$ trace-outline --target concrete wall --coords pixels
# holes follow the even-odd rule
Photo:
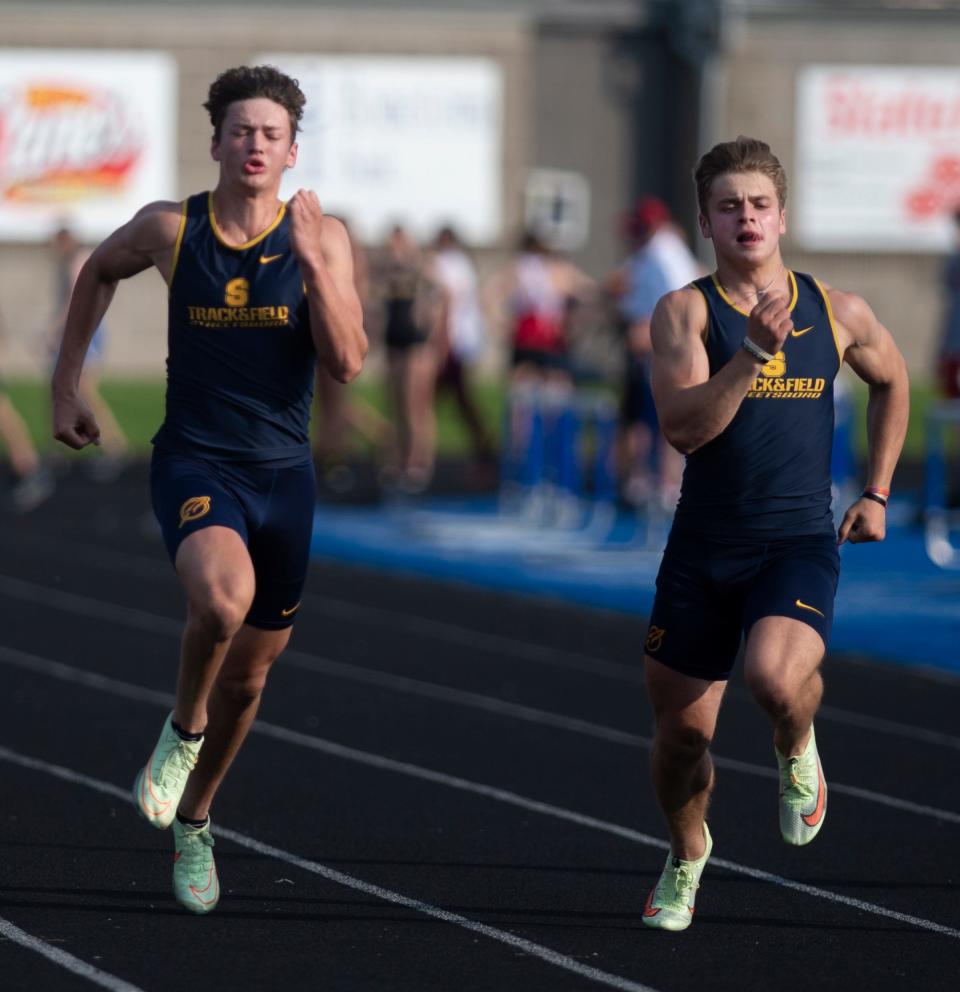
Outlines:
[[[794,162],[794,87],[798,72],[809,62],[954,65],[960,39],[960,16],[875,13],[868,21],[841,15],[785,15],[772,5],[737,18],[718,59],[700,69],[678,37],[653,20],[540,20],[529,5],[519,14],[499,6],[489,11],[344,10],[327,6],[244,6],[237,10],[203,5],[8,3],[0,0],[0,46],[159,49],[173,53],[179,68],[178,192],[180,196],[212,186],[217,172],[209,157],[209,125],[202,106],[210,80],[220,71],[265,51],[481,55],[495,58],[503,68],[505,84],[504,185],[505,238],[502,249],[482,252],[478,260],[484,273],[499,265],[521,225],[524,181],[530,167],[568,169],[585,175],[592,190],[592,226],[588,242],[574,259],[594,275],[604,275],[621,256],[616,217],[640,192],[664,195],[694,237],[695,206],[690,171],[698,154],[712,143],[746,132],[768,139],[790,172]],[[799,251],[788,236],[785,247],[788,264],[865,295],[898,338],[914,371],[927,371],[934,348],[940,309],[937,256],[814,254]],[[9,335],[0,370],[7,374],[41,370],[40,337],[49,322],[52,266],[43,246],[0,244],[0,305]],[[110,314],[109,369],[121,373],[160,374],[165,350],[165,288],[154,272],[122,284]]]
[[[637,183],[636,110],[647,74],[642,73],[638,37],[604,30],[581,31],[554,27],[537,32],[534,86],[534,167],[575,171],[588,179],[591,199],[591,223],[589,241],[572,256],[575,262],[590,273],[601,274],[610,270],[619,261],[620,247],[616,219],[634,197]]]
[[[723,95],[720,116],[713,129],[718,141],[744,133],[768,140],[791,177],[795,159],[795,84],[800,69],[811,63],[879,65],[956,66],[960,32],[960,17],[957,13],[929,14],[903,13],[872,14],[869,19],[837,15],[816,17],[753,16],[734,23],[718,81]],[[799,250],[789,235],[790,205],[788,201],[788,232],[783,252],[790,267],[814,273],[828,283],[862,294],[894,335],[914,375],[927,375],[933,364],[942,305],[938,278],[943,256],[924,254],[812,253]]]
[[[481,55],[497,59],[503,70],[505,87],[504,184],[505,226],[508,231],[519,228],[523,181],[531,160],[533,39],[528,20],[504,11],[495,15],[341,10],[275,6],[243,9],[242,17],[203,7],[116,6],[111,4],[57,5],[1,4],[0,9],[0,46],[14,47],[158,49],[171,51],[179,66],[178,195],[182,197],[216,184],[216,167],[209,157],[210,127],[203,105],[210,82],[221,70],[248,62],[262,51],[455,55]],[[0,305],[7,331],[0,367],[4,374],[46,373],[41,340],[50,320],[53,270],[48,251],[43,246],[0,244]],[[162,375],[166,344],[166,292],[162,280],[152,270],[122,284],[109,313],[108,368],[112,373]]]

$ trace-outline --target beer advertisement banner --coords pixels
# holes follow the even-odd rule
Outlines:
[[[787,209],[791,230],[804,248],[829,251],[941,253],[952,244],[951,214],[960,208],[960,69],[932,67],[816,65],[807,67],[798,77],[794,208]]]
[[[131,217],[147,201],[175,197],[175,146],[176,62],[168,55],[157,52],[42,50],[0,50],[0,239],[8,241],[45,241],[57,225],[67,224],[85,241],[100,240]]]

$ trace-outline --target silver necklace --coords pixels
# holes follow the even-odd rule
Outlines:
[[[771,280],[766,285],[731,300],[733,304],[748,302],[750,296],[754,296],[758,304],[769,289],[785,270],[783,266],[781,267]],[[718,278],[718,281],[729,298],[732,295]]]

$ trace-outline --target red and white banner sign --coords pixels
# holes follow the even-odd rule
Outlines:
[[[943,252],[952,245],[952,213],[960,208],[960,69],[840,65],[807,67],[798,77],[796,153],[792,181],[796,194],[787,217],[792,230],[804,248],[822,250]]]
[[[176,64],[168,55],[154,52],[91,51],[0,49],[0,239],[15,241],[45,241],[56,227],[67,223],[82,240],[99,240],[126,221],[147,201],[174,197]]]

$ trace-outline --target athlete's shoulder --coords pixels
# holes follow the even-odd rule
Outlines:
[[[708,309],[705,296],[693,283],[679,289],[668,292],[660,298],[654,310],[651,320],[651,335],[655,353],[668,348],[687,347],[690,341],[704,339],[709,319]]]
[[[816,281],[827,298],[832,312],[836,320],[847,327],[856,327],[871,323],[876,320],[874,313],[868,302],[859,294],[834,287],[821,280]]]
[[[175,201],[159,200],[147,204],[140,208],[127,225],[130,235],[140,241],[145,240],[153,247],[161,247],[168,244],[173,245],[178,238],[184,212],[184,203]]]
[[[339,251],[350,250],[351,241],[347,227],[343,221],[331,214],[323,214],[321,225],[321,237],[326,247],[332,248]]]
[[[674,321],[682,321],[693,320],[701,325],[707,314],[707,306],[704,292],[698,287],[697,282],[691,282],[685,286],[668,292],[660,297],[654,312],[656,318],[659,313],[659,318]]]
[[[116,230],[93,251],[85,264],[93,267],[107,282],[127,278],[154,264],[166,278],[166,270],[180,233],[182,206],[172,201],[154,201],[140,208],[131,219]]]
[[[838,345],[843,355],[849,346],[867,344],[874,340],[882,328],[871,306],[863,297],[856,293],[839,289],[819,280],[819,286],[827,299],[837,335]]]

